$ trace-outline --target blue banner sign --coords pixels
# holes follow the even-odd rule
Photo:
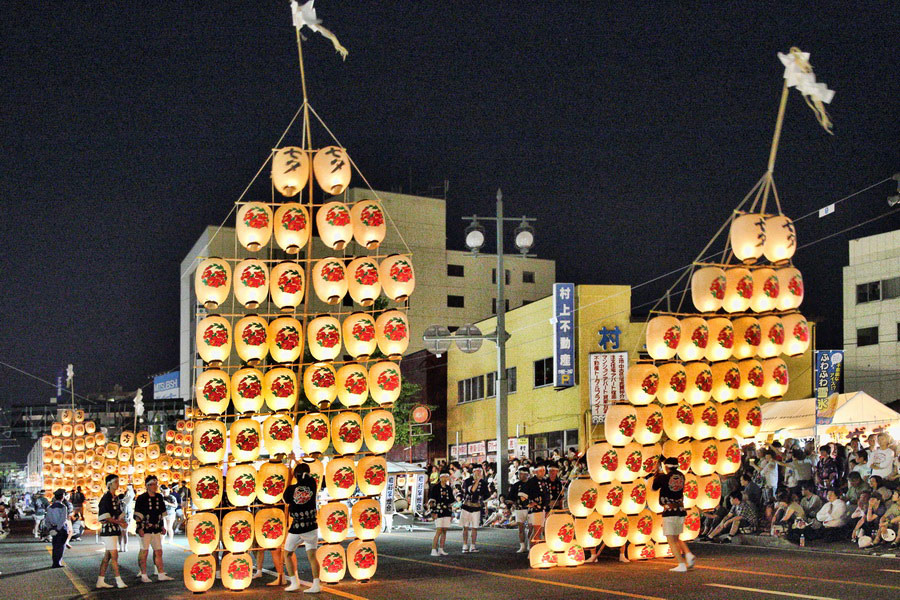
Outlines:
[[[553,287],[554,327],[554,367],[553,378],[554,386],[558,388],[574,387],[575,383],[575,369],[576,363],[574,311],[575,307],[575,285],[571,283],[555,283]]]
[[[153,394],[153,399],[174,399],[179,397],[180,371],[173,371],[162,375],[154,377]]]
[[[832,422],[837,406],[837,397],[841,375],[841,371],[844,355],[844,350],[816,350],[815,355],[816,420],[816,425],[827,425]]]

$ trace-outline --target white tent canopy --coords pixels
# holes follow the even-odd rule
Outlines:
[[[808,398],[800,400],[768,402],[762,406],[762,425],[757,437],[764,438],[771,434],[787,434],[791,437],[798,438],[813,437],[815,430],[816,398]],[[819,425],[819,434],[824,433],[826,429],[835,426],[842,426],[851,429],[862,426],[870,430],[876,426],[900,424],[900,414],[862,391],[839,394],[834,418],[829,425]]]

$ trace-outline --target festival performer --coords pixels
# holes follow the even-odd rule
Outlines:
[[[436,516],[435,521],[435,532],[432,545],[431,556],[445,556],[449,554],[445,551],[446,536],[451,522],[452,512],[452,505],[455,501],[453,489],[450,485],[450,472],[442,471],[439,477],[439,484],[431,487],[429,494],[429,506]]]
[[[532,545],[540,540],[542,534],[545,518],[545,513],[550,504],[550,488],[545,478],[546,470],[545,465],[541,463],[535,466],[533,475],[528,481],[526,485],[526,491],[528,495],[528,515],[531,532],[530,542]]]
[[[551,462],[548,469],[548,475],[547,482],[550,493],[550,510],[563,509],[563,494],[564,486],[563,481],[559,478],[560,470],[558,464],[554,462]]]
[[[286,504],[284,517],[291,522],[285,542],[284,548],[286,553],[284,565],[290,584],[285,591],[296,591],[300,589],[299,579],[296,568],[290,557],[301,543],[304,545],[311,569],[313,578],[312,586],[306,589],[304,593],[317,593],[321,591],[319,575],[319,566],[315,555],[318,543],[317,507],[316,503],[317,493],[317,481],[311,474],[309,465],[301,462],[294,467],[294,482],[286,488],[284,495]]]
[[[678,459],[674,457],[667,457],[658,467],[658,471],[653,480],[652,489],[659,490],[659,501],[663,508],[662,517],[662,527],[672,552],[679,565],[669,570],[675,572],[685,572],[695,565],[695,555],[691,553],[685,542],[680,539],[686,514],[683,503],[683,493],[685,481],[685,477],[678,469]]]
[[[140,573],[140,581],[144,583],[152,582],[147,573],[147,566],[148,550],[153,549],[153,561],[157,568],[159,581],[169,581],[173,579],[165,573],[163,561],[162,537],[166,534],[164,519],[166,512],[165,504],[162,496],[158,491],[158,478],[154,475],[148,475],[145,479],[145,492],[136,497],[134,508],[135,529],[140,541],[140,547],[138,558]]]
[[[118,476],[114,474],[108,474],[105,479],[107,491],[101,498],[98,505],[98,519],[101,524],[100,538],[102,538],[105,550],[96,584],[96,588],[110,588],[114,587],[105,582],[105,575],[110,562],[115,576],[116,587],[121,588],[127,587],[120,575],[118,560],[118,550],[119,536],[122,528],[127,527],[127,523],[122,516],[121,504],[116,492],[119,486]]]
[[[529,471],[527,467],[522,466],[517,469],[518,480],[511,485],[510,489],[508,502],[511,504],[514,511],[514,518],[518,529],[519,543],[519,548],[516,553],[522,553],[528,551],[528,493],[526,489],[529,475]]]
[[[463,553],[476,553],[480,551],[476,548],[477,537],[477,531],[480,525],[481,513],[484,507],[484,503],[492,494],[490,487],[484,476],[484,469],[480,466],[476,466],[473,471],[473,475],[464,481],[462,491],[462,503],[460,517],[460,524],[463,528]],[[469,545],[469,538],[471,534],[471,545]]]

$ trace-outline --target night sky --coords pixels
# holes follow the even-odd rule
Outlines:
[[[800,10],[782,2],[712,3],[702,10],[640,2],[613,9],[605,3],[428,2],[345,2],[317,0],[318,15],[351,52],[344,63],[325,39],[306,30],[305,52],[311,104],[332,128],[376,188],[423,192],[448,180],[449,247],[462,249],[462,214],[491,212],[497,186],[504,190],[507,214],[536,216],[536,252],[556,260],[559,281],[635,285],[691,261],[765,170],[784,70],[775,53],[796,45],[809,53],[818,79],[837,92],[830,107],[835,136],[826,135],[795,90],[791,93],[775,176],[786,213],[797,218],[900,171],[897,33],[900,19],[889,3],[816,3]],[[119,382],[129,390],[146,383],[149,375],[178,366],[178,264],[206,225],[220,223],[301,103],[296,46],[287,0],[245,2],[22,2],[6,5],[3,22],[2,239],[0,359],[48,379],[68,363],[75,364],[77,391],[99,391]],[[847,240],[900,227],[899,213],[799,251],[794,260],[807,279],[806,315],[820,319],[819,348],[841,347],[841,267],[847,263]],[[885,213],[896,184],[888,182],[837,206],[835,215],[798,222],[800,245]],[[0,404],[45,401],[54,390],[0,366]],[[659,297],[671,279],[635,291],[634,305]],[[266,174],[248,197],[270,197]],[[314,143],[326,141],[323,129],[313,129]],[[287,142],[300,143],[297,127]]]

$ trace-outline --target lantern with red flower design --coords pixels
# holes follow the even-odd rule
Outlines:
[[[557,554],[550,550],[548,543],[541,542],[533,545],[529,551],[529,563],[531,568],[540,569],[544,569],[559,566]]]
[[[339,304],[348,291],[348,281],[344,262],[338,258],[330,257],[319,260],[314,266],[312,275],[314,292],[321,301],[331,305]]]
[[[263,386],[266,404],[272,411],[288,410],[293,409],[296,404],[298,395],[296,375],[293,370],[283,367],[279,367],[266,372],[264,377]]]
[[[638,477],[642,467],[643,457],[642,446],[635,442],[630,442],[621,448],[617,448],[618,455],[618,468],[615,474],[614,480],[624,483],[632,482]]]
[[[218,315],[210,315],[200,321],[197,326],[196,340],[197,344],[197,351],[203,361],[211,366],[218,366],[227,359],[231,349],[231,325],[227,320]]]
[[[636,407],[636,414],[638,423],[633,440],[643,445],[654,444],[660,440],[663,430],[663,416],[661,407],[654,403],[649,405]]]
[[[328,315],[320,315],[309,321],[307,328],[308,343],[310,352],[316,360],[323,361],[333,360],[339,356],[341,349],[341,324],[335,317]]]
[[[284,492],[291,475],[288,466],[280,462],[270,460],[260,466],[257,478],[257,496],[260,502],[267,504],[274,504],[282,502]]]
[[[391,360],[399,360],[409,345],[409,324],[406,314],[398,310],[389,310],[381,314],[375,321],[377,347]]]
[[[721,403],[734,401],[738,396],[738,392],[740,388],[740,372],[736,363],[729,361],[724,361],[711,364],[710,368],[712,375],[712,388],[711,395],[714,400]]]
[[[562,511],[552,511],[546,519],[545,528],[545,538],[548,545],[553,552],[561,552],[568,548],[575,540],[575,525],[572,515]]]
[[[699,493],[696,504],[696,507],[702,511],[715,509],[720,503],[722,491],[720,478],[718,474],[714,473],[709,474],[698,478],[698,483]]]
[[[254,526],[256,542],[260,548],[267,549],[280,548],[286,537],[288,527],[285,518],[285,514],[283,508],[265,508],[257,511],[254,518]]]
[[[298,424],[298,443],[305,454],[319,454],[325,452],[330,444],[329,427],[329,419],[324,413],[313,412],[305,415],[301,418]]]
[[[374,456],[367,456],[359,460],[356,466],[356,472],[357,484],[362,494],[366,496],[379,496],[386,486],[387,472],[387,463],[383,456]]]
[[[242,206],[238,211],[236,221],[236,232],[239,243],[250,251],[255,252],[268,244],[272,233],[272,210],[265,204],[258,202],[250,202]]]
[[[571,480],[567,489],[567,503],[571,514],[575,517],[588,517],[597,507],[599,499],[599,490],[597,484],[592,481],[589,477],[579,477]]]
[[[257,473],[252,464],[242,464],[240,465],[234,465],[229,467],[226,474],[226,495],[228,500],[232,506],[244,507],[253,504],[256,498],[256,479]]]
[[[661,404],[666,405],[676,404],[682,401],[687,387],[687,378],[686,373],[682,364],[677,362],[669,362],[658,366],[660,380],[657,392],[657,398]]]
[[[352,506],[352,519],[354,531],[358,539],[365,540],[374,540],[380,534],[382,518],[378,500],[370,498],[366,498],[358,501]]]
[[[737,432],[740,422],[740,412],[738,404],[734,401],[718,407],[719,413],[719,425],[714,435],[719,440],[725,440],[733,438],[737,436]]]
[[[198,265],[195,276],[195,291],[198,303],[203,304],[206,309],[215,309],[226,300],[231,282],[231,268],[227,261],[216,257],[204,260]]]
[[[646,508],[647,489],[647,485],[644,479],[638,479],[629,483],[623,482],[623,500],[621,510],[624,513],[630,515],[638,514]]]
[[[369,392],[374,400],[379,404],[383,406],[393,404],[398,398],[401,392],[402,380],[401,372],[399,367],[396,363],[388,361],[380,361],[372,366],[369,370],[368,375],[368,386]]]
[[[332,443],[336,452],[340,455],[348,455],[357,453],[361,448],[363,443],[362,424],[362,419],[359,414],[355,412],[346,411],[338,414],[331,420],[331,433]]]
[[[325,468],[325,483],[327,492],[330,497],[337,500],[346,499],[352,495],[356,488],[355,464],[351,458],[343,457],[339,457],[330,459]]]
[[[719,475],[726,476],[734,474],[740,469],[741,463],[741,450],[740,445],[736,439],[722,439],[717,442],[718,448],[719,459],[716,467],[716,471]]]
[[[186,557],[184,561],[183,570],[183,581],[186,589],[191,592],[196,593],[201,593],[209,590],[214,585],[216,569],[216,557],[206,552],[202,557],[196,553]]]
[[[368,313],[356,312],[347,317],[342,324],[343,342],[348,353],[355,359],[359,361],[365,361],[377,348],[375,321]]]
[[[679,320],[671,316],[658,316],[653,318],[648,322],[646,336],[647,351],[654,360],[669,360],[675,356],[681,339],[682,333]]]
[[[751,298],[750,309],[755,312],[767,312],[775,309],[777,305],[777,301],[780,294],[780,285],[774,270],[769,267],[754,269],[752,272],[754,296]]]
[[[415,287],[415,275],[411,259],[407,256],[394,254],[382,261],[379,267],[379,276],[385,295],[397,302],[403,302],[408,299]]]
[[[251,365],[256,365],[265,357],[269,350],[268,345],[267,332],[268,322],[257,315],[248,315],[237,322],[234,327],[235,339],[235,348],[241,360]]]
[[[711,402],[693,406],[694,420],[694,430],[692,436],[698,439],[712,438],[718,429],[719,421],[719,414],[716,405]]]
[[[386,221],[383,209],[379,202],[374,200],[363,199],[355,203],[350,211],[353,228],[353,236],[357,244],[371,250],[377,249],[386,236]]]
[[[373,260],[367,257],[359,257],[350,262],[347,267],[349,292],[354,301],[363,306],[371,306],[381,292],[381,283],[379,279],[378,264]]]
[[[294,363],[303,353],[303,328],[300,322],[292,317],[279,317],[271,322],[268,327],[267,334],[269,352],[275,362],[284,363]]]
[[[223,462],[225,454],[225,436],[226,432],[224,422],[213,420],[205,420],[197,423],[193,439],[193,454],[200,462],[206,464]]]
[[[687,387],[685,392],[684,399],[688,404],[695,405],[702,404],[708,401],[710,397],[713,383],[711,371],[709,365],[703,362],[692,362],[685,365],[685,369],[687,380]]]
[[[804,353],[809,348],[810,342],[810,337],[809,325],[806,319],[799,313],[792,313],[782,317],[782,324],[784,328],[785,336],[782,352],[789,356],[796,356]]]
[[[732,356],[735,338],[734,335],[734,330],[730,319],[722,317],[715,317],[707,321],[707,325],[709,329],[709,342],[707,346],[705,355],[706,359],[712,362],[726,360]]]
[[[699,477],[692,472],[690,472],[689,467],[684,470],[685,482],[684,481],[683,506],[686,509],[690,509],[694,507],[699,496]]]
[[[753,359],[747,359],[737,363],[740,374],[741,383],[738,393],[738,397],[743,400],[754,399],[761,395],[764,377],[761,363],[757,360]]]
[[[220,537],[219,535],[220,523],[217,514],[210,512],[195,512],[188,520],[185,529],[185,533],[192,553],[200,555],[212,553],[218,546]]]
[[[698,312],[714,312],[720,309],[724,298],[726,279],[724,269],[717,267],[703,267],[693,271],[691,282],[691,291],[693,304]]]
[[[637,425],[637,416],[635,407],[627,404],[616,404],[608,407],[604,428],[606,441],[615,446],[623,446],[632,441]]]
[[[691,406],[684,401],[678,404],[665,406],[663,408],[663,425],[666,436],[672,440],[679,440],[691,436],[694,429],[694,424],[693,411]]]
[[[699,317],[688,317],[680,320],[681,330],[681,338],[677,350],[678,355],[682,361],[687,361],[698,360],[704,358],[709,341],[709,329],[705,320]]]
[[[732,250],[738,260],[753,263],[762,256],[767,237],[766,219],[762,214],[750,213],[736,213],[731,223],[730,230],[730,239]]]
[[[659,372],[656,366],[651,363],[638,363],[629,367],[626,373],[625,388],[626,396],[631,404],[637,406],[644,406],[650,404],[656,396],[660,381]]]
[[[347,537],[350,526],[350,510],[344,502],[335,501],[327,503],[319,508],[317,512],[317,522],[319,533],[325,543],[338,543],[344,541]]]
[[[302,266],[292,261],[284,261],[275,266],[271,271],[270,290],[272,301],[279,309],[285,312],[289,312],[302,305],[304,298],[304,271]]]
[[[233,285],[235,299],[248,309],[255,309],[266,300],[269,289],[269,270],[264,262],[254,259],[242,260],[235,268],[234,273]]]
[[[640,513],[629,518],[629,542],[633,545],[642,545],[651,542],[654,522],[653,512],[645,507]]]
[[[314,156],[312,165],[315,178],[320,187],[329,195],[339,195],[346,189],[350,182],[351,176],[351,163],[345,149],[337,146],[327,146],[317,151]]]
[[[347,550],[347,555],[348,571],[353,578],[359,581],[367,581],[373,577],[377,569],[377,549],[375,544],[370,541],[365,541],[357,539],[349,544]]]
[[[222,498],[223,491],[221,467],[218,465],[211,466],[192,469],[190,475],[191,495],[192,501],[198,510],[210,510],[219,506]]]
[[[746,316],[738,318],[733,321],[734,335],[734,345],[732,357],[739,360],[749,358],[756,356],[761,341],[762,333],[759,320],[753,317]]]
[[[299,203],[287,203],[280,206],[276,211],[274,217],[274,235],[277,244],[288,254],[297,254],[308,242],[310,235],[309,214],[305,207]]]
[[[741,416],[741,420],[738,429],[738,436],[745,438],[755,437],[761,428],[762,420],[762,412],[760,407],[760,403],[756,400],[749,400],[739,403],[739,408]]]
[[[279,454],[287,454],[292,452],[293,444],[293,422],[289,414],[276,413],[269,416],[263,423],[262,427],[264,444],[267,451],[270,456],[275,456]]]
[[[753,297],[754,288],[752,275],[748,269],[741,267],[731,267],[726,270],[726,288],[725,295],[722,306],[725,311],[730,313],[743,312],[747,311]]]
[[[762,316],[759,320],[761,332],[761,341],[756,354],[761,358],[771,358],[777,356],[781,353],[785,338],[785,330],[781,318],[775,315]]]
[[[195,393],[198,406],[204,415],[218,415],[227,412],[231,395],[229,375],[224,371],[217,369],[210,369],[199,373],[195,385]]]
[[[784,215],[769,216],[765,223],[766,235],[764,247],[764,253],[767,259],[774,264],[789,260],[795,253],[797,246],[796,231],[792,220]]]
[[[719,458],[718,451],[718,441],[714,439],[706,439],[704,440],[694,440],[691,444],[692,457],[691,464],[691,471],[699,477],[706,476],[715,473]]]
[[[332,201],[321,206],[316,213],[316,222],[320,238],[325,245],[335,250],[342,251],[352,237],[352,226],[349,208],[343,203],[338,201]]]
[[[338,398],[345,407],[352,408],[360,406],[368,399],[368,374],[365,368],[358,364],[346,364],[338,370],[336,374],[337,382],[337,394]]]
[[[298,194],[304,187],[308,181],[310,173],[310,159],[308,153],[300,147],[286,146],[275,150],[272,157],[272,170],[271,174],[273,185],[283,196],[292,197]]]
[[[768,398],[777,399],[783,396],[787,391],[789,383],[788,367],[783,359],[776,357],[762,361],[763,379],[762,395]]]
[[[324,583],[337,583],[344,577],[346,570],[346,559],[343,547],[339,544],[326,544],[319,547],[316,551],[316,560],[319,564],[320,568],[320,580]]]
[[[372,452],[376,454],[384,454],[393,446],[395,438],[395,421],[393,416],[389,411],[378,409],[370,412],[364,417],[363,424],[364,441],[367,448]]]
[[[603,520],[601,515],[593,510],[590,514],[582,518],[577,517],[574,519],[575,525],[575,538],[577,543],[582,546],[588,548],[596,547],[602,543],[603,527]]]
[[[628,516],[621,512],[615,515],[604,518],[603,533],[603,540],[607,547],[621,547],[627,542],[630,530],[630,524]]]
[[[258,412],[262,406],[264,401],[263,384],[264,376],[260,370],[252,368],[243,368],[234,373],[231,380],[232,399],[235,410],[239,413],[252,412]]]
[[[260,425],[257,420],[250,418],[236,419],[229,428],[231,453],[235,461],[242,462],[255,461],[259,457],[261,446],[261,430]]]
[[[659,464],[662,459],[662,446],[658,443],[647,445],[643,445],[641,449],[642,453],[642,462],[641,469],[637,476],[642,478],[656,473]]]
[[[781,311],[793,310],[799,307],[803,300],[804,296],[804,285],[802,275],[799,270],[793,267],[783,267],[776,270],[776,275],[778,279],[781,291],[778,298],[777,309]]]
[[[326,407],[330,405],[337,396],[336,374],[334,368],[328,363],[318,362],[307,367],[304,373],[304,389],[307,399],[315,406]]]
[[[589,473],[594,482],[600,484],[605,484],[612,481],[618,468],[618,452],[608,442],[598,442],[591,445],[588,449],[586,455]]]
[[[253,570],[253,561],[250,553],[242,552],[244,553],[229,553],[224,556],[221,563],[221,576],[224,587],[230,590],[235,591],[246,589],[250,584],[252,580]],[[223,535],[223,539],[227,536]],[[250,518],[252,521],[252,514]]]

